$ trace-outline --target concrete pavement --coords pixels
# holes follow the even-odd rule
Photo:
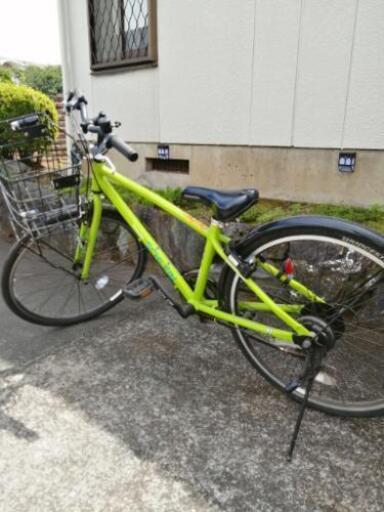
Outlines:
[[[297,413],[297,406],[259,377],[244,358],[226,330],[191,319],[184,321],[158,297],[154,295],[141,303],[125,302],[106,315],[88,324],[64,329],[51,329],[27,324],[10,313],[0,299],[0,406],[0,491],[2,512],[88,511],[179,512],[318,511],[331,512],[364,511],[383,511],[383,420],[341,419],[310,411],[306,415],[295,457],[291,465],[286,462],[285,455]],[[8,248],[0,243],[0,265]]]

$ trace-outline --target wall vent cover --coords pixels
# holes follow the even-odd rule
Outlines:
[[[189,174],[189,160],[179,159],[173,159],[151,158],[146,158],[146,171],[155,171],[173,173]]]

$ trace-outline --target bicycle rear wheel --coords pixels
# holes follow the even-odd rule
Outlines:
[[[144,270],[146,261],[146,253],[145,249],[124,221],[115,211],[104,210],[98,235],[89,278],[86,282],[80,279],[81,268],[76,268],[73,263],[79,235],[79,227],[76,222],[56,225],[52,227],[43,235],[37,239],[27,236],[15,245],[11,251],[4,266],[2,277],[2,290],[5,301],[13,312],[27,321],[48,326],[61,326],[74,324],[92,319],[110,309],[123,299],[122,287],[141,276]]]
[[[288,257],[296,279],[326,301],[327,306],[317,305],[263,270],[259,264],[252,277],[277,303],[304,306],[291,314],[304,323],[309,317],[312,321],[330,325],[336,342],[325,358],[322,370],[317,374],[308,405],[328,413],[346,416],[373,416],[384,414],[384,280],[383,243],[377,235],[359,228],[358,235],[351,234],[352,229],[347,229],[343,233],[342,223],[338,220],[338,230],[319,225],[313,226],[294,225],[293,218],[290,227],[265,232],[264,236],[256,235],[250,238],[242,255],[250,261],[258,257],[280,269]],[[241,328],[234,328],[233,333],[242,350],[254,367],[273,384],[283,390],[287,383],[298,378],[303,373],[304,361],[302,350],[298,347],[280,347],[272,337],[257,334]],[[226,279],[224,306],[232,313],[247,317],[271,326],[287,329],[285,325],[268,311],[256,311],[247,305],[251,301],[257,302],[257,298],[244,285],[237,275],[230,271]],[[301,386],[291,396],[300,401],[304,398],[305,388]],[[340,318],[334,320],[341,308],[345,309]]]

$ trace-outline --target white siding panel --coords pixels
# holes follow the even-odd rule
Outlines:
[[[296,107],[294,115],[294,133],[293,142],[296,147],[339,147],[341,143],[348,82],[356,5],[356,0],[304,0],[302,18],[298,76],[296,95]]]
[[[344,146],[361,148],[384,149],[384,4],[383,0],[360,0],[357,21],[353,58],[350,89],[345,129]]]
[[[249,115],[251,91],[252,55],[254,20],[254,0],[235,1],[231,0],[160,0],[158,4],[159,34],[160,107],[161,133],[161,141],[215,144],[249,144]]]
[[[120,121],[122,125],[119,133],[125,140],[135,142],[158,142],[160,137],[158,91],[158,69],[148,69],[140,71],[121,72],[95,76],[93,80],[93,104],[94,109],[105,111],[111,119]]]
[[[296,71],[300,12],[300,0],[257,0],[256,11],[254,61],[252,116],[250,135],[250,143],[256,145],[290,145],[291,140],[292,117]]]

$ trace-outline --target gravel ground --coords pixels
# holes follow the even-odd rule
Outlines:
[[[242,355],[226,330],[191,319],[184,321],[155,294],[141,303],[124,302],[108,314],[86,325],[67,329],[51,329],[32,326],[18,319],[0,302],[1,327],[0,332],[0,492],[3,512],[66,511],[202,512],[213,511],[244,512],[253,511],[380,511],[384,510],[383,489],[383,419],[341,419],[310,411],[306,415],[293,462],[289,464],[285,458],[298,407],[257,375]],[[0,249],[0,263],[7,248],[2,242]]]

